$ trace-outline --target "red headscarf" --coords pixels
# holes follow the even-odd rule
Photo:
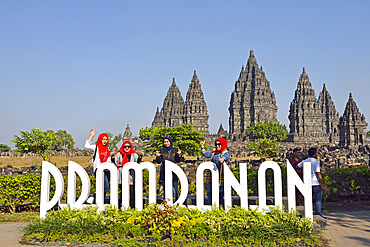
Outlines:
[[[221,143],[221,149],[219,150],[217,150],[213,153],[215,154],[222,153],[227,147],[227,140],[223,138],[219,138],[214,142],[216,143],[217,141]]]
[[[119,150],[119,151],[122,155],[122,167],[127,163],[129,162],[128,156],[136,152],[134,150],[132,144],[130,141],[124,141],[120,149]],[[131,147],[129,151],[127,152],[125,152],[124,146],[127,144],[129,144]]]
[[[103,163],[107,161],[110,155],[109,148],[108,149],[109,140],[108,135],[105,133],[103,133],[99,135],[97,143],[99,154],[100,162]],[[104,137],[107,137],[108,140],[107,145],[104,146],[102,143],[102,141]]]

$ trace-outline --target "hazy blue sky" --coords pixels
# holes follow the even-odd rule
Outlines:
[[[14,147],[10,140],[22,130],[29,131],[33,128],[40,128],[44,131],[63,129],[72,134],[78,147],[82,148],[91,128],[96,128],[98,133],[109,131],[114,134],[122,133],[128,123],[136,137],[140,128],[151,125],[157,107],[162,107],[163,101],[174,77],[184,99],[194,71],[196,69],[208,107],[210,132],[215,134],[221,122],[228,129],[229,107],[230,97],[242,66],[246,64],[250,49],[254,50],[258,65],[262,65],[276,97],[278,108],[278,120],[288,126],[289,107],[294,95],[299,77],[304,66],[318,98],[324,82],[341,116],[350,93],[368,122],[370,118],[369,100],[370,80],[370,1],[212,1],[0,1],[0,103],[1,107],[0,142]]]

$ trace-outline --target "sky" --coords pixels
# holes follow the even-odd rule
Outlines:
[[[0,142],[14,148],[13,138],[20,130],[29,131],[34,127],[44,130],[65,130],[73,136],[77,147],[82,148],[93,127],[98,133],[110,132],[116,135],[124,132],[128,123],[134,136],[138,136],[140,128],[151,126],[157,107],[161,106],[174,77],[184,99],[195,69],[200,81],[208,109],[210,133],[216,133],[221,123],[227,130],[229,115],[228,109],[231,95],[242,66],[246,65],[250,50],[254,50],[258,65],[262,65],[276,98],[278,109],[278,121],[288,127],[289,106],[294,97],[299,77],[305,68],[317,97],[325,84],[335,104],[337,112],[342,115],[351,92],[356,103],[368,123],[370,118],[369,98],[370,82],[370,1],[237,1],[140,1],[0,1]]]

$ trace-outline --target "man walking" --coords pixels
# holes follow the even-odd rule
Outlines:
[[[303,163],[306,162],[310,162],[311,164],[311,172],[312,190],[313,196],[315,199],[315,215],[319,215],[324,218],[325,219],[327,218],[321,215],[321,210],[322,194],[322,190],[326,190],[326,186],[324,185],[320,171],[320,163],[316,160],[317,156],[317,149],[315,148],[310,148],[308,151],[309,158],[303,161],[298,164],[298,167],[303,167]]]

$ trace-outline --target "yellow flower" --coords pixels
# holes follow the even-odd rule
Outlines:
[[[128,224],[133,224],[134,222],[134,221],[133,217],[130,217],[127,221]]]

